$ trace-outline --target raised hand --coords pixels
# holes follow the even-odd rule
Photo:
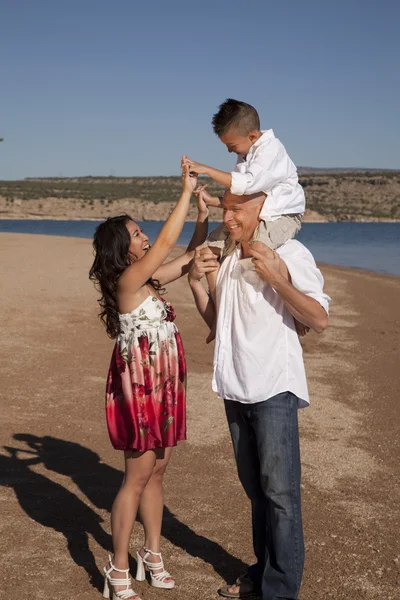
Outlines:
[[[194,191],[194,194],[197,200],[198,211],[201,212],[208,212],[208,206],[206,201],[205,200],[205,194],[207,194],[205,191],[206,184],[198,186]]]
[[[191,195],[197,186],[197,173],[191,173],[189,168],[187,164],[184,164],[182,159],[181,163],[182,175],[181,180],[182,178],[182,190],[190,193]]]
[[[208,167],[205,165],[192,160],[186,155],[182,155],[182,163],[186,166],[188,166],[190,171],[199,174],[206,174],[207,172]]]
[[[220,198],[215,196],[211,196],[206,190],[205,188],[206,188],[208,184],[204,184],[199,186],[198,187],[194,192],[194,195],[198,198],[201,194],[201,198],[202,202],[204,202],[207,207],[211,206],[218,207],[222,207]]]

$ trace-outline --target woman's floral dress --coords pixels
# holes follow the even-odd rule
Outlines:
[[[154,296],[149,296],[133,312],[119,315],[121,332],[117,339],[112,357],[108,375],[106,391],[106,415],[109,434],[113,447],[120,450],[134,450],[142,452],[151,449],[175,446],[179,440],[186,440],[186,365],[183,347],[180,335],[174,323],[175,314],[171,304]]]

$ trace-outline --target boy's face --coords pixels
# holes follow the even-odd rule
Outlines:
[[[224,145],[225,144],[227,148],[230,153],[235,153],[238,155],[246,155],[251,147],[257,139],[261,136],[261,132],[253,131],[249,132],[246,136],[241,135],[236,129],[229,129],[227,132],[220,136],[220,139]]]

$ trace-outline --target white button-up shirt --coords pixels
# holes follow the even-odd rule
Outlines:
[[[245,157],[239,155],[233,172],[230,192],[235,195],[248,195],[262,191],[268,195],[260,214],[261,219],[273,221],[285,214],[303,214],[305,210],[305,198],[304,191],[298,180],[297,169],[289,157],[282,143],[275,137],[272,129],[263,132],[262,136],[253,144]]]
[[[214,359],[213,388],[220,398],[238,401],[244,403],[254,403],[266,400],[282,392],[289,391],[298,396],[300,408],[308,405],[309,399],[301,345],[295,329],[293,317],[278,294],[258,276],[250,259],[240,259],[241,249],[239,244],[233,254],[224,259],[219,270],[217,281],[217,326]],[[298,241],[290,240],[277,250],[288,267],[293,284],[297,289],[316,300],[328,311],[330,299],[323,291],[324,281],[311,253]]]

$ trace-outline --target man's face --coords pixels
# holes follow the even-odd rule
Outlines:
[[[225,144],[227,148],[230,153],[235,153],[238,155],[246,155],[253,144],[258,138],[257,132],[250,132],[248,135],[244,136],[238,133],[237,129],[230,129],[224,134],[219,137],[223,144]]]
[[[249,196],[236,196],[227,191],[224,196],[223,201],[223,221],[229,230],[232,241],[241,243],[250,241],[259,222],[258,217],[265,198],[264,194]]]

